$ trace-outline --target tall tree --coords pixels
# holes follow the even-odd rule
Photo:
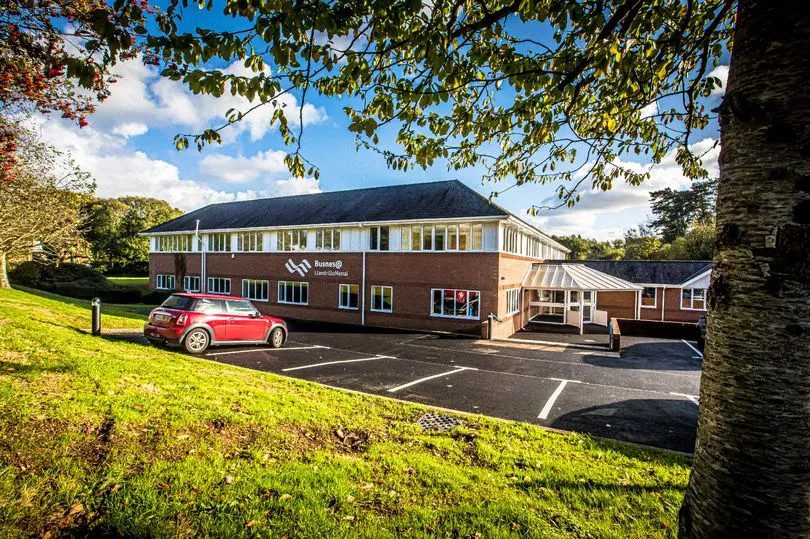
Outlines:
[[[717,180],[696,181],[688,190],[675,190],[668,187],[650,193],[650,203],[654,217],[650,223],[653,228],[659,231],[664,242],[672,242],[686,234],[690,226],[696,223],[705,223],[714,221]]]
[[[82,221],[79,209],[85,197],[89,196],[94,187],[88,176],[77,168],[61,154],[39,140],[35,134],[17,125],[7,127],[20,142],[13,168],[14,181],[0,182],[0,288],[10,288],[7,273],[7,261],[13,257],[27,257],[40,248],[58,257],[81,242],[80,230]]]
[[[297,177],[308,167],[302,152],[302,130],[292,131],[276,96],[295,91],[302,106],[311,92],[356,98],[345,109],[360,146],[380,151],[391,167],[429,166],[441,158],[457,169],[484,162],[488,181],[513,180],[516,184],[556,181],[561,204],[575,204],[583,184],[606,190],[619,181],[639,184],[648,174],[630,162],[639,154],[656,164],[672,151],[688,178],[708,177],[690,138],[713,119],[704,102],[720,81],[707,74],[731,45],[731,32],[737,24],[727,92],[721,107],[723,140],[717,214],[718,239],[695,464],[683,513],[681,532],[685,537],[810,535],[810,466],[806,465],[810,448],[810,345],[808,317],[810,219],[809,161],[810,99],[805,85],[810,78],[810,13],[804,0],[452,0],[379,2],[374,0],[280,0],[266,3],[225,0],[224,13],[239,20],[239,31],[201,28],[187,34],[177,31],[187,0],[173,0],[149,44],[166,57],[165,76],[186,82],[193,91],[221,96],[226,90],[252,99],[257,107],[275,107],[276,127],[293,150],[286,162]],[[178,148],[219,141],[219,131],[251,111],[231,111],[222,126],[176,138]],[[199,67],[204,60],[240,58],[256,75],[244,77]],[[400,152],[377,144],[393,128]]]

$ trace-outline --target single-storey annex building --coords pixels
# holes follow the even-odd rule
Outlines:
[[[147,230],[142,234],[150,238],[150,287],[160,290],[180,290],[247,297],[263,312],[289,318],[397,328],[456,332],[504,338],[523,328],[532,317],[581,327],[588,322],[605,325],[612,315],[608,306],[630,302],[639,310],[645,287],[579,263],[567,263],[568,249],[534,227],[456,180],[213,204]],[[554,271],[557,277],[542,276]]]

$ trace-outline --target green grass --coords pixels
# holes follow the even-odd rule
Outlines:
[[[137,304],[120,304],[102,303],[102,324],[104,328],[142,328],[145,320],[149,313],[157,305]],[[19,285],[14,285],[14,289],[44,298],[55,300],[60,303],[85,310],[83,315],[86,319],[86,327],[90,328],[90,300],[72,298],[40,290]],[[55,304],[54,309],[66,315],[75,316],[76,310],[62,310]]]
[[[88,315],[81,305],[42,294],[1,290],[0,303],[0,536],[117,534],[144,537],[240,536],[475,537],[672,537],[689,469],[688,458],[575,435],[552,433],[531,425],[466,416],[464,425],[449,433],[424,432],[413,422],[425,411],[423,407],[326,388],[320,385],[227,366],[166,351],[87,335]],[[131,327],[137,321],[130,312],[104,318],[107,327]]]
[[[134,277],[106,276],[109,282],[115,285],[132,288],[140,289],[144,291],[148,291],[149,281],[149,277]]]

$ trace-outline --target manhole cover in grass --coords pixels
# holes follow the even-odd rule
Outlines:
[[[435,430],[448,431],[464,422],[460,419],[435,413],[426,413],[416,421],[419,426],[426,430]]]

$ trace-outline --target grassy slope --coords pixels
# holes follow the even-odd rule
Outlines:
[[[73,304],[17,291],[0,292],[0,535],[12,536],[61,531],[80,534],[111,531],[138,536],[422,536],[429,535],[641,537],[672,535],[688,471],[688,459],[573,435],[554,434],[529,425],[466,417],[466,424],[451,433],[424,433],[414,423],[425,408],[373,397],[351,394],[270,374],[252,372],[147,347],[91,337],[78,329],[88,326],[87,311]],[[132,326],[135,319],[106,317],[107,328]]]

